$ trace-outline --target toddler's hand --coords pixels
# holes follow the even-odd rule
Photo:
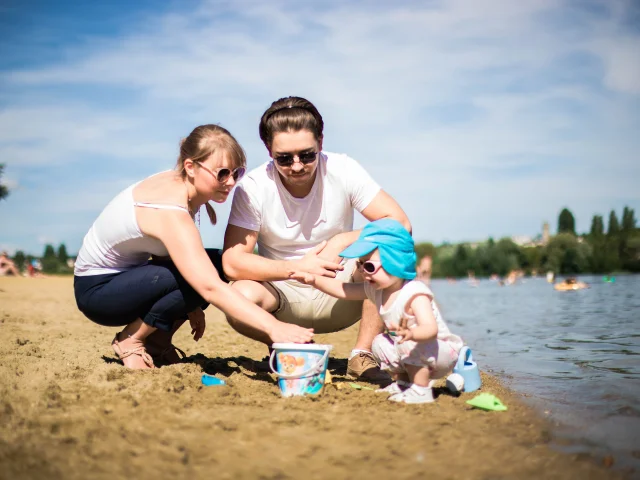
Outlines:
[[[408,328],[407,323],[407,318],[402,318],[399,325],[392,324],[388,326],[388,330],[395,333],[395,337],[399,338],[398,343],[403,343],[408,340],[413,340],[413,334],[412,330]]]
[[[315,275],[306,272],[300,271],[295,271],[289,274],[289,278],[300,282],[308,285],[315,286]]]

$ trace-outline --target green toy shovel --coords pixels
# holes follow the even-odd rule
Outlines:
[[[467,401],[466,403],[474,407],[489,411],[506,411],[507,407],[495,396],[491,394],[487,393],[481,393],[472,399]]]

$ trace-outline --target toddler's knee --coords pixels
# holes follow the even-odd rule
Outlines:
[[[383,351],[383,345],[384,343],[388,343],[386,339],[384,338],[386,334],[377,334],[372,343],[372,353],[377,356],[379,356]]]
[[[386,334],[379,334],[374,339],[372,345],[372,352],[374,356],[384,368],[392,370],[400,367],[399,357],[394,347],[393,340]]]

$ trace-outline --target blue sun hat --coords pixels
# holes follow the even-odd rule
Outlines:
[[[380,219],[367,224],[363,229],[358,239],[339,254],[343,258],[358,258],[366,255],[378,248],[382,265],[386,272],[393,276],[405,279],[414,279],[416,275],[416,263],[417,259],[414,247],[414,241],[409,232],[398,221],[390,219]]]

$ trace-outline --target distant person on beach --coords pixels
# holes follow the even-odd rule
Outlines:
[[[5,276],[9,275],[18,276],[21,274],[20,273],[14,262],[9,258],[8,252],[0,252],[0,276]]]
[[[237,319],[238,323],[259,332],[273,342],[309,342],[313,335],[313,330],[280,322],[227,285],[222,269],[221,254],[218,250],[204,248],[194,219],[199,222],[199,210],[204,205],[212,223],[216,223],[215,212],[209,202],[223,203],[245,171],[246,162],[245,153],[232,135],[225,129],[216,125],[203,125],[195,128],[182,142],[176,169],[156,174],[132,185],[119,194],[106,206],[85,237],[75,265],[74,289],[78,308],[91,320],[101,325],[126,327],[113,340],[112,347],[125,366],[136,369],[153,369],[156,363],[170,364],[180,361],[179,349],[172,345],[172,335],[188,318],[195,341],[199,340],[205,332],[204,308],[211,304]]]
[[[451,372],[457,361],[463,342],[461,338],[451,333],[444,321],[435,302],[433,293],[424,283],[416,278],[416,258],[413,239],[409,233],[399,222],[389,219],[383,219],[367,224],[356,241],[339,254],[343,257],[356,259],[365,281],[360,283],[344,283],[339,279],[332,279],[304,272],[295,272],[293,277],[326,293],[345,300],[359,300],[367,298],[374,302],[388,332],[379,334],[373,342],[373,353],[384,369],[391,373],[395,381],[378,392],[390,394],[389,401],[414,404],[433,402],[434,398],[430,385],[431,380],[444,377]]]
[[[34,259],[27,263],[26,268],[27,274],[26,276],[30,278],[48,278],[48,276],[43,274],[41,270],[42,267],[40,261]]]
[[[371,352],[372,341],[382,330],[382,325],[372,305],[363,305],[362,299],[354,301],[336,299],[290,278],[294,270],[352,281],[357,274],[354,260],[343,261],[337,254],[357,239],[359,231],[353,231],[354,209],[371,221],[383,218],[395,218],[407,228],[411,227],[406,215],[396,201],[382,189],[356,161],[344,154],[331,153],[323,150],[323,118],[312,103],[300,97],[286,97],[273,102],[260,119],[259,134],[272,159],[250,172],[239,185],[235,193],[225,237],[223,264],[228,277],[236,281],[232,286],[248,299],[285,322],[315,329],[315,333],[335,332],[346,328],[361,320],[356,344],[349,357],[347,375],[379,382],[389,378],[382,374]],[[269,339],[261,333],[234,319],[232,315],[227,318],[234,329],[251,338],[269,344]],[[252,254],[257,244],[258,255]]]
[[[426,255],[421,258],[416,269],[417,273],[417,278],[422,281],[427,285],[431,284],[430,283],[432,272],[432,263],[433,261],[431,255]]]

